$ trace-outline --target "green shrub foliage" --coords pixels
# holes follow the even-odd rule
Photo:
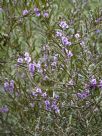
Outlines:
[[[102,42],[102,0],[28,0],[0,0],[0,136],[102,136]]]

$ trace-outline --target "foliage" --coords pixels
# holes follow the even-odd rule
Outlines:
[[[101,126],[102,128],[102,46],[101,41],[102,31],[101,27],[102,19],[102,9],[101,11],[102,4],[101,0],[65,0],[61,1],[57,0],[1,0],[0,3],[0,135],[3,136],[71,136],[102,136]]]

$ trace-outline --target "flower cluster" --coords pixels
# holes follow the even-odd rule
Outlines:
[[[21,64],[25,61],[28,65],[31,61],[31,58],[28,52],[25,52],[24,57],[20,57],[17,59],[17,63],[20,64]]]
[[[65,30],[70,27],[68,25],[66,22],[67,21],[60,21],[59,25],[60,27],[61,29],[62,27],[62,30],[58,30],[57,32],[56,30],[56,36],[60,38],[63,45],[66,45],[64,46],[69,45],[70,47],[71,43],[71,41],[70,43],[68,39],[65,35],[64,37],[64,33],[61,31],[64,30]]]
[[[60,109],[59,111],[58,105],[57,103],[58,103],[59,96],[53,98],[52,100],[51,96],[50,98],[47,93],[42,91],[42,89],[38,87],[37,88],[36,86],[35,91],[34,90],[31,94],[35,99],[36,100],[39,96],[44,99],[41,99],[41,103],[43,100],[43,104],[42,102],[41,105],[44,104],[44,107],[46,111],[55,111],[55,113],[59,113]]]
[[[86,86],[85,91],[81,92],[82,93],[77,93],[78,98],[83,99],[84,99],[91,95],[90,93],[91,89],[97,89],[95,88],[100,89],[101,88],[102,90],[102,81],[101,79],[99,83],[96,82],[98,81],[94,78],[93,78],[89,81],[91,82],[87,85]]]
[[[39,17],[41,15],[40,10],[36,7],[34,7],[34,11],[37,17],[38,16]]]
[[[55,99],[51,101],[47,99],[46,101],[45,99],[45,109],[48,111],[54,111],[55,113],[59,113],[60,111],[60,110],[57,104],[57,100]]]
[[[14,80],[10,80],[10,82],[6,81],[4,84],[4,90],[9,92],[13,92],[14,90]]]
[[[82,91],[84,92],[77,93],[78,98],[83,99],[87,98],[90,94],[89,95],[89,91]]]
[[[37,17],[40,17],[41,15],[41,11],[38,9],[40,8],[34,7],[34,12]],[[46,18],[48,18],[49,17],[49,13],[46,11],[43,12],[43,17]]]

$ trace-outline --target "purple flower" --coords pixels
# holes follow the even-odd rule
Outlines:
[[[89,92],[87,91],[83,91],[85,92],[77,93],[77,97],[81,99],[84,99],[88,97],[89,96]]]
[[[45,106],[47,111],[51,111],[51,105],[49,100],[45,100]]]
[[[69,45],[70,47],[71,44],[72,43],[68,41],[68,38],[63,36],[61,39],[62,40],[62,44],[65,45]]]
[[[102,31],[98,29],[94,31],[96,32],[96,34],[100,33]]]
[[[53,101],[51,107],[55,112],[55,113],[59,113],[60,111],[56,103],[56,101]]]
[[[7,106],[5,105],[4,107],[0,108],[0,112],[3,113],[7,113],[9,110]]]
[[[28,52],[24,52],[26,53],[24,54],[25,58],[24,58],[27,64],[29,64],[31,62],[31,58]]]
[[[30,12],[28,10],[23,10],[22,14],[23,14],[24,17],[26,15]]]
[[[36,93],[42,94],[42,90],[41,89],[37,87],[36,89]]]
[[[61,37],[63,35],[61,31],[56,31],[56,35],[57,37]]]
[[[6,91],[13,92],[14,88],[14,80],[11,80],[10,83],[6,81],[4,84],[4,90]]]
[[[96,87],[97,83],[96,79],[94,78],[92,79],[91,79],[90,83],[92,87]]]
[[[4,90],[7,91],[9,90],[9,83],[6,81],[4,84]]]
[[[66,21],[61,21],[59,24],[59,26],[63,29],[67,29],[68,27],[68,23],[67,25]]]
[[[9,91],[12,92],[13,92],[14,88],[14,80],[11,80],[9,86]]]
[[[56,101],[57,100],[59,99],[59,95],[55,95],[54,97]]]
[[[44,72],[43,71],[41,67],[41,62],[40,61],[35,65],[36,67],[38,72],[40,73]]]
[[[32,96],[36,97],[37,96],[39,95],[35,92],[32,92]]]
[[[34,11],[37,17],[38,16],[39,17],[41,15],[39,9],[35,7],[34,10]]]
[[[19,57],[17,61],[19,64],[23,63],[23,58],[20,57],[20,59]]]
[[[24,58],[27,64],[29,64],[31,61],[31,57],[29,56],[27,56]]]
[[[35,69],[35,65],[32,63],[30,63],[29,66],[29,70],[32,75],[34,74]]]
[[[41,96],[44,98],[48,97],[47,96],[47,93],[45,92],[44,94],[43,92]]]
[[[41,63],[39,61],[36,65],[36,68],[39,69],[41,68]]]
[[[68,58],[71,58],[73,55],[73,53],[69,50],[67,54]]]
[[[44,12],[43,16],[46,18],[49,16],[48,12]]]

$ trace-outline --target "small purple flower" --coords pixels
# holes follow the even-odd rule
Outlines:
[[[77,97],[81,99],[84,99],[88,97],[89,96],[89,92],[87,91],[83,91],[85,92],[77,93]]]
[[[69,27],[67,23],[65,22],[67,21],[61,21],[59,24],[59,26],[63,29],[67,29]]]
[[[4,84],[4,89],[5,91],[9,91],[9,83],[6,81]]]
[[[35,69],[35,65],[32,63],[30,63],[29,66],[29,70],[32,75],[34,74]]]
[[[23,14],[24,17],[26,15],[30,12],[28,10],[23,10],[22,14]]]
[[[35,7],[34,10],[34,11],[37,17],[38,16],[39,17],[41,15],[39,9]]]
[[[11,80],[9,86],[9,91],[12,92],[13,92],[14,88],[14,80]]]
[[[20,64],[24,63],[23,62],[23,58],[19,57],[21,58],[18,58],[17,62]]]
[[[11,80],[10,83],[6,81],[4,84],[4,90],[6,91],[13,92],[14,88],[14,80]]]
[[[60,111],[60,110],[56,105],[55,109],[55,113],[59,113]]]
[[[5,105],[4,107],[0,108],[0,112],[3,113],[7,113],[9,110],[7,106]]]
[[[91,85],[95,87],[97,83],[97,82],[95,78],[93,78],[93,80],[92,78],[90,82],[91,84]]]
[[[48,18],[49,15],[48,12],[44,12],[43,16],[46,18]]]
[[[100,33],[102,31],[98,29],[94,31],[96,32],[96,34]]]
[[[36,93],[42,94],[42,90],[41,89],[37,87],[36,89]]]
[[[27,64],[29,64],[31,61],[31,57],[29,56],[27,56],[24,58]]]
[[[35,92],[32,92],[32,96],[37,97],[39,95]]]
[[[59,95],[55,95],[54,98],[56,100],[60,99],[59,98]]]
[[[68,58],[71,58],[73,55],[73,53],[69,50],[67,54]]]
[[[57,37],[61,37],[63,35],[61,31],[56,31],[56,35]]]
[[[24,52],[26,53],[24,54],[25,58],[24,58],[27,64],[29,64],[31,62],[31,58],[28,52]]]
[[[53,101],[51,107],[55,112],[55,113],[59,113],[60,111],[56,103],[56,101]]]
[[[49,100],[45,100],[45,106],[47,111],[51,111],[51,105]]]
[[[44,98],[48,97],[47,96],[47,93],[45,91],[44,94],[43,92],[41,96]]]
[[[36,68],[39,69],[41,68],[41,63],[39,61],[36,65]]]
[[[41,67],[41,62],[39,61],[36,65],[37,71],[40,73],[44,72],[43,71]]]
[[[62,44],[65,45],[69,45],[70,47],[71,44],[72,43],[68,41],[68,38],[63,36],[61,39],[62,40]]]

